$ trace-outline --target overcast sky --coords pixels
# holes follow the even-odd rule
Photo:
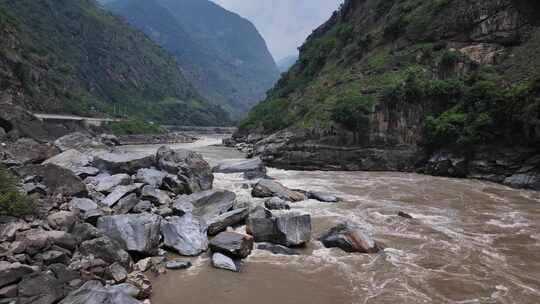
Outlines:
[[[305,40],[310,33],[317,27],[327,20],[344,0],[212,0],[225,8],[237,13],[253,22],[265,39],[271,52],[277,61],[287,56],[297,54],[297,49]]]

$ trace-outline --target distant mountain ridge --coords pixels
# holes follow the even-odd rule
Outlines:
[[[207,0],[117,0],[106,3],[105,7],[124,18],[131,24],[145,33],[174,56],[187,77],[191,81],[201,94],[211,101],[222,106],[231,112],[233,116],[239,118],[260,100],[264,99],[266,91],[274,84],[280,73],[263,39],[251,22]]]
[[[145,35],[96,5],[96,1],[80,0],[0,0],[0,76],[0,102],[17,104],[33,111],[87,115],[102,113],[116,114],[120,112],[131,117],[137,117],[165,124],[198,125],[228,124],[230,120],[224,109],[206,102],[182,74],[174,59]]]

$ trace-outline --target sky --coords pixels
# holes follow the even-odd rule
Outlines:
[[[254,24],[265,39],[272,54],[277,61],[285,57],[298,54],[297,49],[305,40],[312,31],[327,20],[331,16],[332,12],[338,9],[343,0],[212,0],[228,10],[236,13],[248,19]]]

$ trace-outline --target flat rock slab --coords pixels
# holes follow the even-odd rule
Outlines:
[[[218,216],[232,209],[236,198],[236,194],[230,191],[224,190],[209,190],[182,196],[176,199],[173,209],[183,210],[186,204],[191,204],[193,207],[192,213],[197,216],[202,218],[208,221],[214,217]]]
[[[165,246],[174,250],[180,254],[186,256],[197,256],[208,249],[208,240],[205,229],[204,224],[199,221],[199,219],[189,214],[187,214],[181,217],[174,216],[162,221],[161,225],[161,229]]]
[[[141,153],[115,153],[108,152],[104,153],[98,153],[94,158],[93,162],[93,166],[102,170],[115,174],[123,173],[130,174],[135,174],[140,169],[145,168],[149,168],[153,166],[155,162],[154,156]]]
[[[215,235],[227,229],[227,227],[230,227],[244,223],[250,211],[246,208],[239,208],[241,209],[236,209],[222,214],[209,220],[207,223],[208,227],[207,230],[209,235]]]
[[[126,196],[130,194],[139,191],[142,186],[142,184],[133,184],[135,185],[122,186],[118,186],[108,195],[101,201],[101,204],[106,205],[104,206],[110,207],[114,206],[119,200]]]
[[[282,199],[288,201],[294,202],[303,201],[307,199],[306,195],[301,192],[292,190],[275,181],[267,179],[262,179],[255,185],[252,191],[252,196],[261,198],[272,197],[277,197]]]
[[[98,281],[88,281],[83,286],[67,295],[59,304],[81,304],[85,303],[90,304],[142,304],[127,292],[118,288],[113,287],[105,287]]]
[[[249,159],[251,160],[246,160],[234,163],[225,163],[217,165],[213,168],[213,172],[220,173],[237,173],[254,172],[258,172],[262,174],[266,174],[266,168],[262,160],[258,159]]]
[[[162,184],[164,179],[167,175],[167,173],[162,171],[151,168],[144,168],[138,170],[136,176],[136,181],[152,187],[153,188],[160,188]]]
[[[250,255],[253,248],[254,241],[252,236],[247,235],[235,232],[222,232],[210,241],[210,249],[214,252],[218,252],[226,255],[232,258],[241,259],[245,258]]]
[[[341,198],[338,197],[332,194],[323,192],[308,192],[308,198],[311,199],[317,200],[321,202],[323,202],[336,203],[341,201]]]
[[[98,219],[97,226],[104,234],[120,243],[126,251],[144,255],[156,255],[158,251],[160,236],[161,217],[153,214],[144,213],[142,214],[116,215],[112,216],[104,216]]]
[[[59,166],[70,170],[74,172],[80,168],[88,166],[92,161],[93,157],[73,149],[72,150],[68,150],[61,153],[43,162],[43,164],[54,164]]]
[[[40,177],[41,181],[47,188],[49,194],[62,194],[68,196],[82,196],[87,195],[88,191],[86,186],[80,178],[71,171],[65,168],[52,164],[46,164],[44,165],[29,165],[15,169],[16,173],[21,177],[32,176],[36,176]]]
[[[100,178],[96,187],[95,188],[96,191],[104,193],[109,193],[116,187],[120,185],[129,185],[131,182],[131,178],[129,175],[125,174],[115,174],[117,175],[106,176],[102,178]]]

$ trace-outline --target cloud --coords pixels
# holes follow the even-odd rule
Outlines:
[[[344,0],[212,0],[225,8],[237,13],[253,22],[265,39],[273,56],[278,60],[287,56],[293,55],[297,53],[297,49],[305,40],[312,31],[328,19],[331,15],[339,6]]]

